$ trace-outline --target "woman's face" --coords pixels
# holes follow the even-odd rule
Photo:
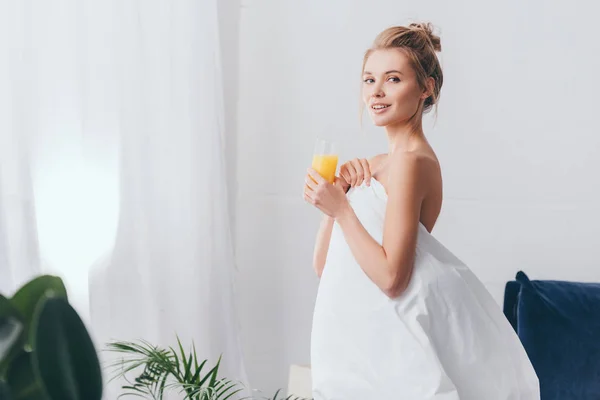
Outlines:
[[[407,56],[401,51],[397,49],[386,49],[373,51],[366,61],[363,76],[362,94],[364,102],[375,125],[380,126],[393,125],[407,121],[417,112],[420,101],[426,98],[416,79],[416,75]]]

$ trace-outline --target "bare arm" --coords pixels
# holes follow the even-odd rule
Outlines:
[[[313,267],[318,277],[321,277],[325,264],[329,247],[334,222],[335,222],[334,218],[324,214],[319,228],[314,249],[313,262]]]
[[[421,178],[422,170],[422,161],[412,154],[400,154],[395,156],[390,165],[390,174],[388,180],[388,200],[384,225],[383,244],[381,245],[369,234],[359,220],[351,207],[346,206],[337,218],[346,240],[356,260],[367,275],[388,297],[393,298],[399,296],[406,288],[410,280],[414,262],[421,206],[425,193],[424,179]]]

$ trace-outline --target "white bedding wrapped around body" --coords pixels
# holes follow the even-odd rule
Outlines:
[[[539,382],[518,337],[489,293],[468,267],[457,258],[420,225],[413,273],[408,287],[400,297],[391,300],[368,278],[354,258],[339,227],[335,223],[314,311],[311,344],[313,395],[316,400],[539,400]],[[348,198],[357,216],[370,235],[381,244],[387,196],[382,185],[373,178],[371,186],[363,185],[350,190]]]

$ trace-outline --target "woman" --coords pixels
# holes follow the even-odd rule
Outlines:
[[[364,57],[362,97],[374,123],[385,128],[389,142],[389,152],[368,160],[355,160],[342,165],[334,184],[330,184],[311,168],[306,178],[304,199],[325,213],[315,245],[314,268],[321,279],[314,312],[311,351],[314,400],[386,400],[397,399],[476,400],[539,399],[538,379],[518,338],[487,290],[468,268],[431,235],[442,205],[442,181],[439,163],[422,130],[422,115],[437,104],[444,78],[436,54],[441,49],[439,37],[433,34],[431,24],[411,24],[387,29],[379,35]]]

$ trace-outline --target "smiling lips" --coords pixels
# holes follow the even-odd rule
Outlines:
[[[391,106],[388,104],[379,103],[375,103],[370,106],[375,114],[379,114],[383,112],[388,108]]]

